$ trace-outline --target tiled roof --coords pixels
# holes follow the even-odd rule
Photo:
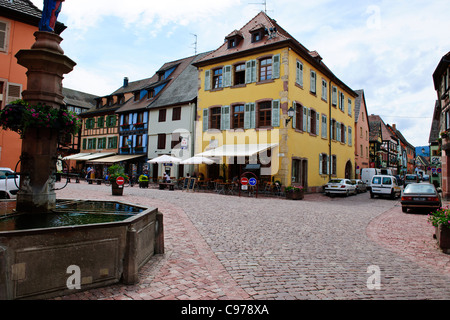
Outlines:
[[[62,93],[64,97],[64,101],[67,105],[79,107],[87,109],[89,109],[95,106],[95,99],[99,97],[97,96],[79,91],[73,90],[74,89],[63,88]]]
[[[42,11],[35,6],[31,1],[27,0],[0,0],[0,16],[2,16],[33,25],[38,26],[40,20],[42,15]],[[56,29],[56,33],[60,34],[66,27],[63,23],[57,22]]]
[[[293,37],[277,23],[277,21],[269,17],[265,12],[262,11],[258,14],[244,26],[240,30],[236,30],[229,34],[226,38],[230,37],[234,34],[240,34],[243,38],[236,47],[229,48],[226,41],[221,46],[204,57],[195,63],[196,66],[201,66],[218,61],[230,59],[238,55],[241,56],[249,55],[258,50],[263,50],[267,47],[286,46],[290,46],[295,49],[297,53],[312,64],[316,68],[324,73],[356,97],[355,92],[333,74],[329,68],[322,62],[322,59],[316,51],[310,51]],[[252,42],[251,32],[262,28],[265,28],[266,33],[261,41]]]

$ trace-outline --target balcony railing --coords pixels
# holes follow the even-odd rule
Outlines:
[[[134,124],[126,124],[120,125],[120,130],[123,131],[131,131],[138,130],[147,129],[147,123],[136,123]]]
[[[119,153],[122,154],[126,155],[127,154],[146,154],[147,152],[147,147],[144,147],[138,146],[136,147],[122,147],[119,149]]]

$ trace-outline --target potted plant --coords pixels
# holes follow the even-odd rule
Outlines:
[[[114,164],[108,168],[109,178],[111,182],[112,190],[112,194],[115,195],[123,195],[123,184],[121,185],[117,184],[116,180],[118,179],[116,178],[122,177],[125,181],[129,179],[127,175],[124,172],[124,168],[118,164]]]
[[[304,190],[303,186],[289,186],[285,188],[286,199],[298,200],[302,200],[304,197]]]
[[[139,183],[139,187],[142,188],[148,188],[149,180],[149,179],[146,175],[142,174],[143,175],[140,175],[138,179]]]
[[[439,246],[445,253],[450,253],[450,209],[446,207],[447,208],[441,208],[433,212],[428,216],[428,220],[435,228],[435,236]]]

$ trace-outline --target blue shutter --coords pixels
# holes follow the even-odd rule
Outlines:
[[[230,128],[230,106],[222,106],[221,109],[221,130],[229,130]]]
[[[203,124],[203,131],[207,131],[208,129],[208,121],[209,123],[208,116],[208,109],[204,109],[203,112],[203,120],[202,118]]]
[[[246,103],[244,109],[244,129],[249,129],[250,127],[250,119],[251,115],[250,110],[250,103]]]
[[[223,68],[223,86],[226,87],[230,87],[232,82],[232,66],[230,65],[228,65]]]
[[[211,70],[205,70],[205,82],[204,87],[205,85],[205,91],[210,90],[211,90]]]

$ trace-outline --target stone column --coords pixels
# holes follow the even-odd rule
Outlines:
[[[17,197],[17,211],[22,212],[48,212],[54,208],[56,203],[56,195],[54,189],[54,179],[56,170],[58,131],[54,129],[38,128],[31,128],[26,131],[22,141],[21,168],[21,177],[20,190]],[[36,41],[29,50],[20,50],[16,55],[19,64],[27,68],[27,90],[23,91],[23,99],[31,105],[43,104],[58,109],[64,104],[62,92],[62,85],[63,75],[72,71],[75,63],[65,55],[59,44],[63,39],[55,33],[38,31],[34,34]]]

